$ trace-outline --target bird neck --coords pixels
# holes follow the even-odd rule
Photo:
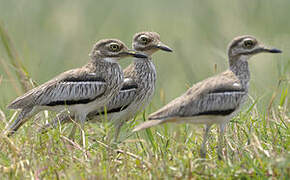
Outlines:
[[[243,87],[243,88],[248,89],[250,77],[250,73],[248,65],[248,61],[249,57],[247,56],[241,56],[237,57],[230,57],[229,63],[230,65],[230,70],[237,76],[241,83]]]
[[[119,76],[123,76],[123,72],[121,68],[121,67],[117,61],[109,61],[105,59],[99,58],[101,59],[93,59],[86,65],[85,66],[91,71],[95,73],[99,76],[105,79],[106,80],[113,81],[115,82],[112,83],[119,83],[114,81],[118,81],[122,80],[122,78],[124,78]]]
[[[138,84],[137,94],[136,94],[134,102],[135,104],[134,108],[138,109],[139,110],[147,106],[153,96],[155,89],[157,76],[155,66],[150,55],[148,58],[140,59],[135,58],[134,63],[130,64],[132,65],[131,68],[132,68],[129,76]]]
[[[97,67],[98,66],[104,66],[109,67],[107,68],[114,67],[112,68],[119,66],[117,59],[111,58],[93,58],[95,59],[90,59],[92,60],[88,63],[90,64]]]
[[[133,66],[137,76],[144,76],[144,72],[147,73],[156,73],[155,67],[153,63],[152,58],[150,56],[147,58],[134,58]]]
[[[147,58],[134,58],[134,62],[130,65],[129,64],[128,70],[130,70],[126,72],[125,76],[127,76],[133,79],[137,82],[143,83],[144,82],[154,85],[156,81],[156,70],[151,57]]]
[[[144,64],[148,63],[152,61],[152,57],[150,56],[147,57],[149,58],[134,58],[134,62],[133,60],[134,63],[132,63],[137,65],[138,64]]]

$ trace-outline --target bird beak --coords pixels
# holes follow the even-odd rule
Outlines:
[[[140,52],[138,52],[134,50],[129,50],[126,52],[123,53],[129,56],[132,56],[138,58],[147,58],[149,57],[145,54]]]
[[[156,48],[160,49],[164,51],[171,52],[173,52],[173,50],[169,47],[163,43],[161,42],[159,42],[156,46]]]
[[[282,53],[282,51],[278,49],[274,48],[270,48],[264,47],[263,46],[262,51],[272,53]]]

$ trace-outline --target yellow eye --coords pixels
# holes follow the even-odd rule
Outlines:
[[[243,45],[244,45],[245,48],[251,48],[255,45],[254,41],[249,39],[250,40],[245,40]]]
[[[114,52],[119,51],[120,50],[120,46],[118,44],[114,43],[113,42],[110,46],[110,50]]]
[[[146,36],[141,36],[140,39],[141,43],[146,44],[150,41],[149,40]]]

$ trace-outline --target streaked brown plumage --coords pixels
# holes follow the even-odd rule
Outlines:
[[[155,32],[139,32],[134,35],[132,45],[135,50],[143,53],[149,56],[146,58],[139,59],[135,58],[133,63],[128,66],[124,71],[125,80],[121,89],[120,92],[109,101],[106,106],[107,110],[107,121],[114,121],[116,128],[115,137],[115,141],[117,140],[122,124],[126,121],[134,117],[136,114],[147,106],[151,100],[154,93],[156,80],[156,70],[151,58],[151,55],[160,49],[164,51],[172,51],[169,47],[163,44],[160,40],[160,36]],[[53,121],[52,125],[56,127],[60,121],[60,123],[71,122],[70,119],[74,119],[74,115],[68,116],[66,112],[65,112],[58,115],[58,118]],[[100,114],[104,114],[104,108],[99,108],[89,114],[88,117],[91,121],[96,120],[100,121],[101,117],[100,118]],[[51,124],[47,124],[44,129],[51,126]]]
[[[256,40],[253,36],[242,36],[234,39],[230,44],[228,49],[229,65],[229,70],[200,82],[194,85],[182,95],[175,99],[159,110],[153,113],[149,117],[149,121],[137,126],[133,131],[137,131],[168,122],[183,123],[192,123],[205,124],[206,128],[203,143],[201,149],[201,154],[204,158],[206,154],[206,150],[205,146],[209,130],[212,124],[220,124],[220,131],[218,151],[219,157],[221,157],[222,151],[223,135],[226,123],[238,112],[241,106],[246,101],[249,86],[250,74],[248,66],[248,60],[251,56],[261,52],[280,53],[282,52],[280,50],[267,48]]]
[[[16,119],[8,128],[4,134],[11,135],[32,116],[42,110],[49,109],[47,110],[59,111],[67,109],[74,113],[82,126],[88,113],[98,106],[100,107],[107,103],[120,89],[123,81],[123,74],[117,60],[129,56],[133,56],[141,58],[147,57],[146,55],[135,52],[137,51],[129,50],[120,40],[114,39],[106,39],[97,42],[90,54],[90,60],[88,64],[80,68],[67,71],[63,73],[51,80],[29,91],[22,96],[15,99],[12,103],[8,105],[8,109],[21,109],[20,115]]]

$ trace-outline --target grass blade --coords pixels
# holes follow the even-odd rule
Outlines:
[[[22,64],[18,54],[15,48],[14,47],[12,42],[7,32],[4,28],[3,23],[0,22],[0,36],[4,47],[6,51],[10,61],[17,71],[17,77],[21,85],[23,91],[25,91],[25,92],[32,88],[33,88],[34,84],[31,82],[33,82],[29,76],[29,75],[25,68]]]

